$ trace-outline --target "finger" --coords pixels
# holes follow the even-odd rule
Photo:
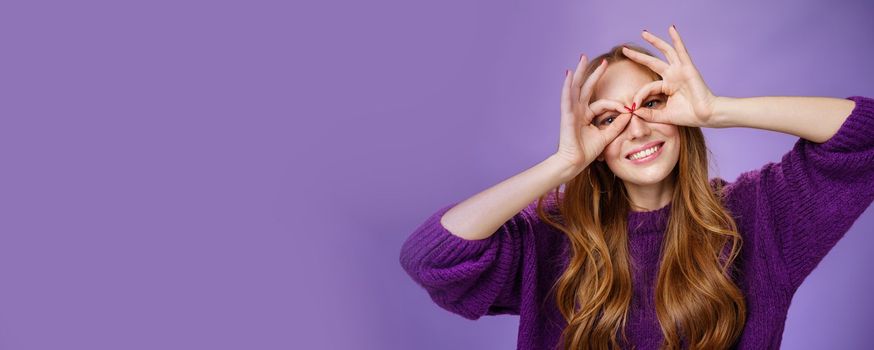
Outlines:
[[[661,60],[655,57],[624,47],[623,50],[623,54],[630,59],[647,67],[658,74],[664,77],[665,73],[669,66],[668,64]]]
[[[634,103],[639,106],[635,113],[645,120],[652,122],[661,122],[658,120],[654,120],[659,115],[650,108],[643,108],[643,102],[647,97],[661,93],[664,93],[664,89],[665,85],[663,80],[657,80],[646,84],[638,90],[633,99]],[[666,101],[661,102],[666,104]]]
[[[671,64],[679,63],[678,57],[676,52],[672,46],[660,38],[653,34],[647,31],[642,32],[642,37],[662,52]]]
[[[606,70],[608,64],[605,58],[600,64],[593,72],[585,82],[581,89],[581,94],[579,98],[580,103],[584,105],[588,104],[591,97],[593,93],[594,86],[602,76]]]
[[[573,110],[574,106],[570,96],[572,71],[570,70],[566,70],[565,80],[562,89],[560,133],[561,137],[573,140],[577,138],[576,133],[579,127],[580,123]]]
[[[583,83],[583,76],[588,60],[587,56],[581,55],[576,71],[573,76],[571,88],[571,97],[572,101],[579,101],[580,89]]]
[[[692,65],[691,58],[676,28],[672,25],[669,29],[669,33],[671,36],[678,55],[679,59],[682,63]]]
[[[570,95],[571,85],[571,77],[570,70],[565,70],[565,78],[562,90],[561,105],[560,139],[561,140],[567,140],[571,142],[576,142],[579,138],[577,134],[579,121],[577,119],[572,109],[573,107]]]
[[[643,102],[647,97],[661,93],[663,93],[665,87],[664,84],[664,80],[656,80],[642,86],[635,94],[632,101],[638,108],[643,108]]]
[[[570,82],[570,70],[566,70],[561,93],[561,113],[563,116],[567,114],[572,114],[571,105],[572,107],[572,101],[570,95],[570,89],[571,91]]]
[[[595,117],[605,113],[615,111],[621,113],[625,113],[624,106],[620,103],[612,100],[604,99],[600,99],[588,105],[591,112],[591,118],[587,118],[587,120],[584,120],[584,125],[590,124]]]

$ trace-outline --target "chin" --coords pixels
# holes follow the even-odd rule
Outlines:
[[[638,186],[642,186],[658,184],[666,179],[670,173],[669,171],[659,174],[637,174],[630,176],[619,176],[617,173],[617,177],[621,178],[623,182],[633,184]]]
[[[669,177],[677,164],[676,157],[666,157],[657,162],[643,167],[625,163],[629,161],[625,159],[619,160],[618,170],[611,166],[613,173],[624,182],[640,186],[652,185],[660,183]]]

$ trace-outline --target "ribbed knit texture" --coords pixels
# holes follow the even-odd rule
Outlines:
[[[800,138],[778,163],[771,162],[756,170],[743,173],[732,183],[717,177],[710,180],[711,186],[720,183],[724,185],[725,205],[736,221],[744,242],[736,264],[739,273],[736,281],[746,296],[748,312],[744,330],[734,349],[779,349],[792,296],[800,285],[874,199],[874,99],[862,96],[850,96],[856,105],[835,135],[824,143],[815,143]],[[563,234],[540,221],[535,212],[536,201],[507,221],[494,235],[482,240],[466,240],[452,234],[439,223],[442,215],[459,202],[444,206],[434,213],[406,239],[400,253],[400,263],[413,280],[425,289],[433,301],[442,308],[471,320],[487,315],[506,314],[520,315],[517,349],[553,349],[565,324],[555,304],[554,295],[546,295],[566,265],[567,241]],[[647,212],[629,212],[629,245],[633,268],[634,294],[626,330],[630,343],[637,349],[656,349],[663,339],[655,312],[653,295],[659,263],[659,250],[672,204]]]

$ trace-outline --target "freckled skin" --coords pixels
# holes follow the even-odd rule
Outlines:
[[[605,161],[612,172],[625,183],[636,211],[659,209],[670,201],[675,179],[669,176],[679,159],[679,130],[675,124],[648,122],[636,115],[640,113],[646,113],[646,109],[660,109],[666,102],[663,97],[651,96],[644,99],[640,106],[634,106],[634,114],[626,127],[604,150],[597,161]],[[610,65],[596,85],[593,100],[606,99],[617,101],[627,107],[625,113],[630,113],[633,96],[646,84],[654,80],[645,69],[630,61],[619,61]],[[644,164],[635,164],[625,157],[630,151],[653,141],[665,141],[659,157]],[[595,122],[610,122],[606,117],[618,115],[618,110],[595,118]]]

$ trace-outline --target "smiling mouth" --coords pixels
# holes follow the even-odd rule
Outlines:
[[[646,158],[650,156],[659,152],[664,144],[664,140],[655,145],[644,150],[629,154],[624,158],[634,161]]]

